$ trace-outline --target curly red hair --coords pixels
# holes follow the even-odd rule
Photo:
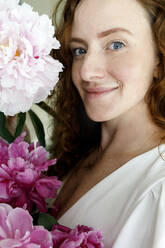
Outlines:
[[[72,56],[68,47],[73,19],[75,10],[80,1],[81,0],[67,0],[64,6],[60,21],[56,23],[57,12],[59,8],[64,1],[63,0],[59,0],[58,4],[54,13],[54,21],[56,28],[56,36],[61,44],[61,48],[58,52],[53,50],[52,56],[62,62],[65,68],[54,91],[52,106],[54,107],[56,114],[55,119],[54,132],[53,136],[55,140],[53,148],[54,154],[58,160],[56,170],[58,175],[62,177],[66,174],[77,164],[88,156],[94,150],[99,149],[101,138],[101,124],[93,121],[89,119],[86,113],[79,94],[72,81],[71,74],[72,60]],[[146,96],[146,100],[151,114],[152,120],[161,128],[165,129],[165,0],[137,0],[146,10],[148,12],[158,53],[160,62],[158,66],[158,75],[154,78]]]

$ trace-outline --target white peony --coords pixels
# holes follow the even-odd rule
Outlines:
[[[51,50],[60,48],[60,44],[54,36],[54,28],[51,21],[46,14],[39,17],[38,13],[33,11],[31,6],[27,4],[18,5],[18,0],[0,0],[0,111],[4,112],[5,115],[14,115],[20,112],[26,112],[31,108],[32,104],[41,102],[49,95],[57,82],[59,78],[59,74],[62,70],[62,65],[59,61],[55,60],[49,55]]]

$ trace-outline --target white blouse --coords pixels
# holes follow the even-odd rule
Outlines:
[[[142,154],[132,159],[97,184],[82,197],[58,220],[60,224],[73,228],[78,224],[90,226],[96,229],[102,230],[105,248],[165,248],[165,162],[160,155],[157,146],[149,151]],[[165,143],[159,146],[161,154],[165,157]]]

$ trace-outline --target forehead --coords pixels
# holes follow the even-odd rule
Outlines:
[[[81,34],[85,33],[87,29],[91,31],[91,34],[95,32],[100,32],[107,29],[111,28],[122,27],[128,29],[133,32],[135,30],[141,30],[146,26],[150,27],[149,16],[146,11],[138,1],[134,0],[81,0],[76,9],[72,29],[72,35]]]

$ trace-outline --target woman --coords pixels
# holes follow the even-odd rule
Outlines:
[[[79,0],[67,0],[64,9],[64,20],[56,32],[58,38],[62,44],[60,54],[56,55],[63,62],[65,69],[57,86],[55,94],[56,98],[56,110],[57,116],[56,120],[55,135],[56,140],[55,149],[58,160],[57,171],[66,179],[58,198],[60,205],[58,217],[61,224],[73,227],[78,224],[82,224],[102,229],[105,247],[121,248],[163,248],[165,244],[165,163],[164,159],[165,153],[164,135],[165,129],[165,0]]]

